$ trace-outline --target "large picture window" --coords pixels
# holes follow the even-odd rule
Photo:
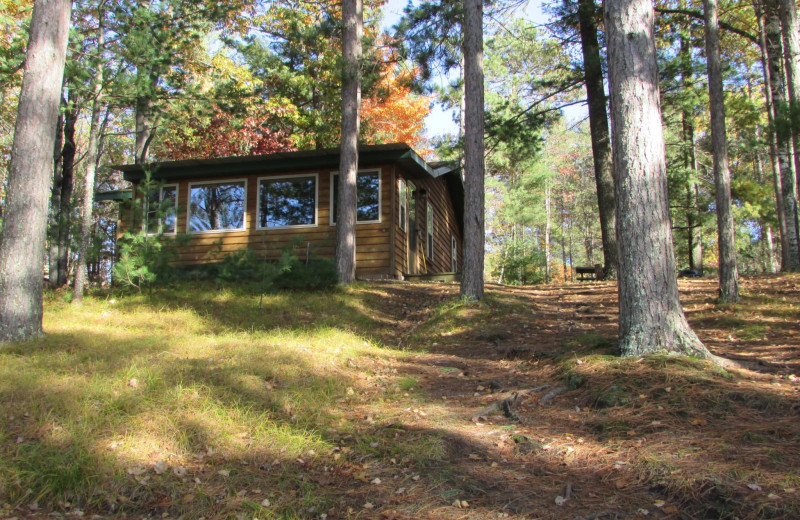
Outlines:
[[[302,226],[316,226],[317,175],[278,178],[269,178],[261,179],[259,183],[259,195],[258,228],[266,228]]]
[[[245,211],[246,189],[245,180],[237,181],[215,182],[191,184],[190,188],[188,222],[188,231],[195,233],[230,230],[241,230],[245,228]]]
[[[380,171],[369,171],[367,172],[358,172],[357,177],[357,222],[361,223],[374,222],[380,222]],[[339,174],[335,172],[332,176],[332,186],[331,223],[335,225],[338,205],[338,184]]]
[[[165,185],[152,189],[144,205],[146,233],[151,234],[163,233],[164,234],[176,234],[177,186],[177,185]]]

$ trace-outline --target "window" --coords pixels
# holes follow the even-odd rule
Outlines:
[[[455,236],[451,234],[451,272],[455,273],[458,272],[458,263],[457,248],[457,244]]]
[[[398,199],[399,201],[399,226],[402,231],[407,231],[407,202],[408,204],[407,185],[405,179],[398,179],[399,193]]]
[[[242,230],[246,227],[244,218],[245,212],[246,185],[244,180],[236,181],[215,182],[190,184],[190,191],[188,215],[188,232],[198,233],[231,230]]]
[[[268,228],[312,226],[317,225],[317,175],[311,175],[276,178],[264,178],[259,180],[258,228]]]
[[[427,232],[427,253],[430,260],[434,260],[434,214],[433,207],[429,201],[427,204],[427,216],[426,220]]]
[[[178,185],[163,185],[150,191],[148,199],[145,202],[145,231],[149,234],[155,234],[159,233],[168,234],[176,234],[177,186]]]
[[[358,172],[357,177],[357,222],[361,223],[376,222],[380,222],[380,171],[371,171],[367,172]],[[339,173],[332,173],[331,196],[332,201],[331,208],[331,225],[336,223],[338,199],[338,183]]]

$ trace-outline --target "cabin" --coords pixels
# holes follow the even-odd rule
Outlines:
[[[187,239],[176,242],[177,256],[174,265],[187,268],[220,260],[225,255],[247,247],[267,260],[278,259],[284,250],[302,239],[302,254],[333,258],[335,251],[339,149],[319,150],[275,153],[266,155],[153,163],[146,165],[117,166],[126,181],[133,182],[133,199],[122,206],[120,229],[140,228],[167,237],[186,233]],[[464,188],[460,170],[451,163],[428,163],[405,143],[360,146],[357,182],[356,274],[359,279],[403,279],[420,275],[455,277],[461,268],[464,202]],[[154,183],[149,196],[135,195],[147,191],[138,188],[147,180],[146,170]]]

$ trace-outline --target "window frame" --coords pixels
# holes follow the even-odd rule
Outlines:
[[[247,178],[239,178],[235,179],[231,179],[204,181],[189,182],[187,194],[187,213],[186,232],[193,235],[206,234],[215,234],[247,231],[247,209],[248,187]],[[242,182],[244,189],[242,226],[238,228],[233,228],[214,230],[215,229],[191,231],[191,202],[192,188],[198,186],[202,186],[218,184],[236,184]]]
[[[363,174],[377,174],[378,178],[378,220],[359,221],[356,213],[356,225],[371,224],[378,224],[382,223],[382,185],[383,187],[382,171],[379,167],[375,169],[357,170],[357,176]],[[332,171],[330,174],[330,182],[329,225],[335,228],[336,224],[334,220],[335,216],[334,203],[335,192],[334,187],[334,177],[339,175],[339,171]]]
[[[407,233],[408,227],[408,185],[405,179],[401,178],[398,178],[398,185],[399,197],[398,195],[399,226],[400,230]]]
[[[257,191],[256,198],[256,230],[262,230],[295,229],[306,228],[314,228],[319,226],[319,173],[306,173],[304,174],[298,174],[258,177],[256,187]],[[261,184],[263,180],[272,181],[277,181],[291,179],[296,178],[314,178],[314,218],[312,224],[302,224],[279,226],[260,226],[261,202]]]
[[[432,261],[434,260],[435,226],[434,228],[434,209],[432,204],[429,199],[426,203],[427,204],[426,217],[426,254],[428,255],[428,259]]]
[[[158,235],[169,236],[173,236],[177,235],[178,223],[178,211],[179,183],[160,184],[158,195],[159,200],[155,203],[160,205],[163,201],[165,187],[166,188],[174,187],[175,191],[174,206],[174,213],[175,223],[171,232],[163,232],[163,226],[164,216],[158,217],[158,229],[150,232],[148,223],[150,219],[150,207],[153,201],[150,200],[150,191],[143,199],[143,213],[142,226],[145,231],[147,236],[154,236]]]

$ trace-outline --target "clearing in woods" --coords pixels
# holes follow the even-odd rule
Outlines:
[[[616,286],[610,282],[513,288],[489,285],[485,303],[462,304],[455,285],[396,283],[363,284],[327,295],[293,294],[267,297],[261,310],[256,296],[210,289],[199,297],[198,288],[96,301],[81,312],[57,301],[48,302],[45,340],[0,350],[3,437],[0,451],[0,517],[45,516],[50,513],[205,518],[449,519],[774,518],[800,518],[800,340],[798,320],[800,275],[744,278],[741,304],[716,306],[714,279],[680,280],[682,299],[690,322],[711,351],[750,367],[728,371],[694,359],[662,356],[622,359],[616,356]]]

